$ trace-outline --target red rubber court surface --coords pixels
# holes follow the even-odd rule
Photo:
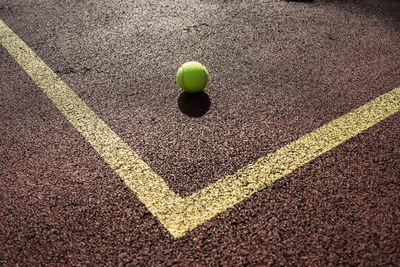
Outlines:
[[[0,265],[184,265],[400,265],[400,88],[400,1],[390,0],[289,2],[277,0],[235,1],[124,1],[1,0],[0,8]],[[210,74],[210,81],[203,94],[193,96],[182,93],[175,81],[175,74],[181,63],[195,59],[206,66]],[[136,163],[127,167],[128,157]]]

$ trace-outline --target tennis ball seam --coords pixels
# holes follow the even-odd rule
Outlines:
[[[181,66],[182,70],[182,85],[184,90],[186,90],[185,84],[184,81],[184,68],[185,67]]]
[[[207,80],[206,75],[206,73],[204,65],[202,65],[203,74],[204,78],[204,83],[203,81],[204,85],[206,85]]]

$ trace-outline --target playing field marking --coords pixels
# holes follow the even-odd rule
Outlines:
[[[274,152],[263,157],[232,174],[185,198],[181,197],[168,188],[167,184],[123,141],[28,47],[4,22],[0,19],[0,42],[3,46],[71,123],[75,127],[145,205],[149,210],[168,230],[175,237],[181,237],[191,230],[286,175],[379,122],[400,111],[400,87],[388,92],[288,144]]]

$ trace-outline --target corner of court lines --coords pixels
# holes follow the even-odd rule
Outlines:
[[[204,199],[202,200],[195,197],[189,196],[188,198],[182,199],[171,208],[164,209],[165,212],[160,213],[160,211],[153,213],[160,222],[169,232],[174,238],[179,238],[185,236],[189,232],[199,226],[203,224],[207,221],[215,217],[216,215],[229,208],[230,207],[218,207],[218,200],[214,201],[214,199],[209,196],[206,198],[208,203],[204,203]],[[163,202],[159,204],[163,207]]]

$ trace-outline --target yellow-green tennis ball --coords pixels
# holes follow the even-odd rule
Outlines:
[[[190,93],[196,93],[201,92],[205,88],[207,84],[209,79],[209,75],[207,69],[200,63],[195,61],[191,61],[185,63],[178,69],[176,77],[177,82],[183,91]]]

